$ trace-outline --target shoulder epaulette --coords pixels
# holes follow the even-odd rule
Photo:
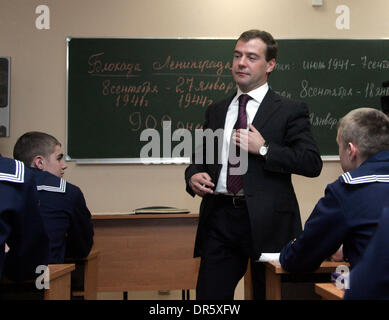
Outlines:
[[[348,171],[341,176],[343,180],[346,184],[360,184],[378,182],[385,182],[389,183],[389,175],[370,175],[354,177],[354,179]]]
[[[24,177],[25,169],[24,165],[21,161],[15,160],[14,159],[15,165],[15,174],[5,173],[0,172],[0,180],[3,181],[7,181],[17,183],[24,183]]]
[[[37,188],[38,191],[45,191],[52,192],[65,193],[66,191],[66,180],[65,180],[61,178],[60,181],[59,186],[58,186],[38,185]]]

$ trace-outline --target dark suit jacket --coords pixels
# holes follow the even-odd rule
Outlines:
[[[269,150],[266,159],[260,155],[248,154],[248,169],[243,178],[243,186],[248,208],[251,225],[255,258],[263,252],[279,252],[286,243],[302,232],[299,208],[291,180],[291,173],[312,177],[318,176],[321,172],[322,164],[319,152],[311,133],[308,108],[305,103],[294,101],[282,97],[269,89],[263,100],[253,121],[254,126],[269,144]],[[189,185],[189,180],[192,175],[201,172],[207,172],[216,186],[222,165],[217,156],[218,142],[216,140],[214,148],[216,158],[213,164],[206,164],[205,159],[202,164],[193,163],[185,170],[185,177],[187,185],[187,192],[194,196],[193,192]],[[233,96],[225,100],[210,106],[206,112],[204,129],[223,129],[228,108]],[[213,195],[206,195],[202,201],[200,209],[200,216],[195,245],[194,256],[201,256],[201,243],[207,218],[213,212]],[[204,149],[204,158],[206,153]]]

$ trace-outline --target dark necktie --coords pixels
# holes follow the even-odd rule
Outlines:
[[[230,174],[231,168],[239,167],[240,163],[233,164],[228,161],[227,174],[227,191],[236,195],[243,187],[242,175],[234,175]],[[235,124],[234,128],[235,130],[240,129],[247,129],[247,117],[246,108],[247,102],[253,98],[246,94],[242,94],[239,98],[239,105],[238,118]],[[240,155],[240,151],[238,147],[234,145],[232,141],[230,143],[230,153],[232,147],[236,147],[236,156],[239,157]]]

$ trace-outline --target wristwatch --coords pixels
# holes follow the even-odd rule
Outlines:
[[[259,154],[264,157],[267,155],[269,147],[269,145],[266,141],[264,144],[264,145],[259,148]]]

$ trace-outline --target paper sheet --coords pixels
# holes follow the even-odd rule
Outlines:
[[[275,261],[279,262],[279,259],[280,253],[262,253],[260,257],[257,261],[260,262],[266,262]]]

